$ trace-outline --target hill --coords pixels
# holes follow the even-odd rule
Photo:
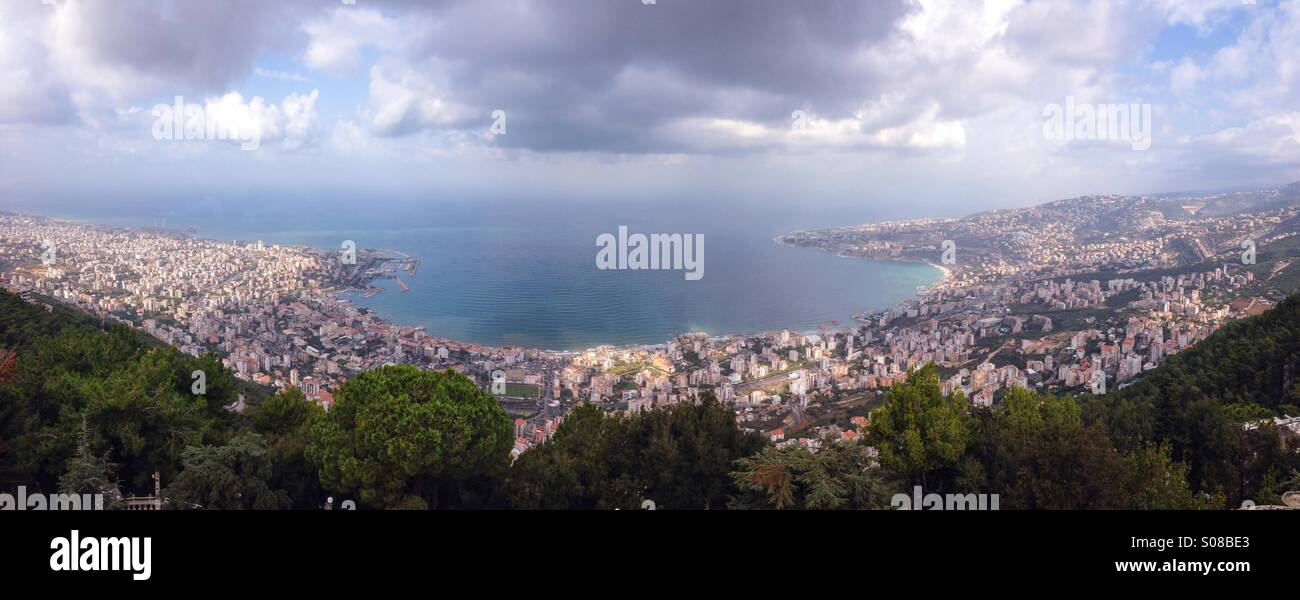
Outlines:
[[[152,487],[152,474],[159,471],[168,482],[181,470],[181,456],[188,446],[222,442],[238,427],[241,418],[225,408],[245,393],[268,394],[235,379],[216,356],[189,357],[155,339],[119,324],[110,323],[35,295],[28,300],[0,291],[0,345],[12,361],[0,384],[0,486],[24,485],[49,492],[61,487],[59,480],[70,469],[69,462],[84,450],[93,449],[92,455],[115,464],[115,476],[124,492],[145,491]],[[202,393],[195,393],[193,372],[203,372]]]
[[[1133,448],[1149,443],[1169,443],[1175,459],[1190,464],[1189,482],[1195,490],[1209,489],[1226,493],[1231,498],[1251,498],[1260,488],[1288,475],[1287,463],[1296,463],[1294,444],[1283,440],[1293,434],[1269,426],[1252,429],[1245,425],[1284,416],[1300,416],[1300,294],[1290,296],[1273,309],[1260,315],[1230,322],[1202,342],[1173,357],[1133,385],[1107,395],[1091,403],[1093,417],[1106,421],[1119,448]]]
[[[1015,387],[991,407],[973,407],[959,394],[944,396],[932,365],[916,371],[891,389],[871,416],[864,443],[825,439],[816,453],[797,445],[775,448],[736,427],[732,408],[710,399],[623,418],[587,404],[563,423],[555,438],[509,461],[510,422],[492,397],[461,375],[394,366],[372,370],[340,386],[334,410],[323,412],[292,388],[254,405],[247,416],[228,411],[241,385],[215,356],[189,357],[118,324],[109,326],[77,311],[0,292],[0,355],[0,387],[0,486],[44,490],[149,492],[154,471],[162,474],[168,506],[222,508],[314,508],[327,494],[357,499],[362,508],[465,507],[637,508],[649,499],[664,507],[757,508],[887,508],[890,493],[920,485],[938,492],[1000,494],[1003,508],[1224,508],[1249,500],[1269,504],[1300,483],[1300,454],[1295,437],[1272,424],[1271,416],[1300,414],[1300,295],[1292,296],[1267,313],[1231,323],[1127,388],[1102,396],[1046,396]],[[208,387],[200,395],[190,387],[193,370],[205,371]]]

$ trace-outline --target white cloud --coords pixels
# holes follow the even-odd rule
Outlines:
[[[1300,38],[1300,1],[1286,0],[1275,6],[1253,5],[1250,19],[1231,43],[1219,48],[1202,61],[1186,56],[1171,75],[1170,86],[1175,93],[1199,92],[1213,94],[1239,108],[1266,111],[1278,105],[1296,105],[1300,100],[1300,54],[1297,50],[1297,42]]]
[[[242,94],[232,91],[220,96],[210,97],[202,104],[202,121],[198,121],[198,128],[202,129],[206,126],[212,131],[227,132],[227,137],[234,142],[244,143],[245,149],[258,149],[267,144],[277,144],[284,149],[293,150],[312,145],[316,142],[320,132],[319,116],[315,107],[320,92],[314,90],[308,94],[291,93],[279,105],[267,102],[258,95],[246,100]],[[175,113],[174,104],[163,103],[148,115],[154,119],[151,130],[160,126],[159,120],[170,119]],[[175,139],[204,139],[213,133],[181,132],[170,129]],[[187,130],[191,116],[189,106],[184,106]],[[182,97],[181,102],[188,104]],[[165,133],[163,139],[168,139]]]
[[[330,138],[332,146],[337,150],[348,155],[371,151],[375,147],[366,130],[354,120],[339,120],[335,125]]]
[[[274,124],[273,139],[281,140],[286,148],[293,149],[309,145],[315,142],[320,129],[320,119],[315,105],[320,93],[316,89],[306,96],[294,93],[284,99],[278,109],[274,106],[269,107],[270,121]],[[264,120],[268,116],[264,113]]]
[[[384,51],[400,48],[410,41],[411,32],[396,19],[386,17],[376,9],[360,9],[353,7],[341,7],[331,11],[327,17],[310,20],[302,25],[302,30],[308,35],[309,41],[303,55],[303,61],[308,67],[338,73],[354,73],[361,65],[363,50],[370,45]]]
[[[373,133],[382,136],[399,136],[422,130],[451,128],[461,121],[476,116],[487,117],[487,113],[460,104],[450,99],[447,86],[435,74],[437,69],[432,65],[422,70],[417,70],[407,65],[398,63],[386,63],[372,67],[370,73],[369,121]]]
[[[828,5],[824,12],[781,3],[739,20],[727,0],[666,9],[528,0],[472,0],[339,6],[337,2],[117,0],[43,5],[36,1],[0,0],[0,128],[25,141],[48,133],[52,155],[62,156],[75,128],[80,152],[149,152],[145,108],[162,97],[208,98],[216,110],[249,110],[263,121],[264,142],[283,148],[407,159],[497,155],[541,162],[589,153],[595,165],[609,157],[672,157],[673,165],[714,160],[803,161],[816,154],[818,164],[871,165],[886,178],[966,182],[1029,188],[1094,182],[1100,172],[1110,180],[1163,189],[1162,177],[1182,188],[1199,185],[1185,165],[1208,171],[1293,165],[1300,100],[1300,0],[1243,5],[1237,0],[1086,0],[957,2],[916,0],[906,12],[885,3]],[[1136,155],[1121,144],[1057,144],[1041,135],[1042,108],[1069,96],[1081,103],[1154,103],[1158,125],[1152,151]],[[320,88],[268,103],[265,88],[309,81]],[[496,108],[508,110],[511,134],[493,140],[484,135]],[[1199,30],[1170,44],[1159,36],[1171,23]],[[794,108],[807,111],[809,128],[794,133],[787,117]],[[205,152],[206,145],[174,146],[164,152]],[[301,68],[284,67],[283,57],[299,58]],[[655,45],[682,31],[677,43]]]
[[[1190,143],[1198,160],[1206,162],[1217,162],[1249,163],[1257,165],[1267,165],[1300,167],[1300,112],[1273,115],[1256,120],[1240,127],[1234,127],[1195,137]]]
[[[1151,3],[1164,13],[1171,24],[1185,24],[1195,26],[1203,29],[1208,27],[1231,11],[1244,9],[1256,4],[1255,0],[1151,0]]]
[[[49,53],[39,34],[43,13],[32,9],[47,8],[38,4],[0,3],[0,123],[43,122],[62,122],[70,119],[74,112],[68,89],[52,74]]]
[[[832,150],[852,151],[859,150],[941,151],[960,150],[966,145],[965,126],[959,121],[938,119],[936,106],[913,115],[908,121],[877,127],[879,112],[869,108],[851,118],[829,119],[807,114],[802,116],[803,126],[797,129],[791,124],[772,126],[757,122],[733,119],[704,117],[679,119],[659,129],[658,135],[673,146],[686,148],[693,152],[716,153],[748,152],[758,149],[809,152]]]
[[[1170,70],[1170,87],[1177,94],[1183,94],[1194,90],[1202,79],[1203,75],[1203,71],[1192,58],[1184,57],[1174,68]]]
[[[258,53],[277,44],[283,38],[265,35],[284,14],[272,10],[267,3],[251,0],[233,0],[221,3],[193,2],[168,3],[166,8],[148,0],[118,0],[110,1],[71,1],[48,4],[37,2],[0,2],[0,121],[19,123],[79,123],[92,129],[111,126],[113,115],[137,100],[159,95],[215,93],[229,88],[250,70]]]
[[[169,3],[166,11],[150,0],[121,0],[110,2],[67,2],[56,5],[44,27],[43,38],[52,53],[58,74],[73,87],[100,90],[117,99],[160,92],[213,91],[225,88],[252,68],[255,57],[278,37],[270,35],[279,17],[267,3],[250,0],[232,0],[228,3],[185,2]]]

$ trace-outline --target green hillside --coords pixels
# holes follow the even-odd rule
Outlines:
[[[1300,295],[1291,295],[1272,310],[1258,316],[1230,322],[1207,339],[1173,357],[1133,385],[1090,403],[1093,417],[1107,422],[1119,448],[1135,448],[1145,443],[1160,442],[1170,444],[1175,459],[1190,464],[1189,482],[1193,488],[1220,491],[1232,498],[1251,498],[1287,475],[1297,460],[1293,444],[1288,454],[1278,432],[1272,426],[1244,432],[1243,423],[1278,416],[1300,416]]]
[[[1279,415],[1300,414],[1300,296],[1293,296],[1268,313],[1229,325],[1127,388],[1104,396],[1045,396],[1020,388],[1005,391],[993,407],[972,407],[960,394],[944,396],[934,366],[919,369],[884,395],[859,443],[826,439],[817,453],[797,445],[778,448],[736,426],[732,409],[711,398],[627,417],[606,414],[600,407],[585,404],[564,421],[553,439],[510,459],[513,431],[500,403],[464,376],[393,365],[363,373],[335,390],[335,408],[325,413],[292,388],[260,401],[242,416],[226,409],[243,385],[214,356],[190,357],[123,326],[106,327],[99,320],[62,306],[31,303],[0,291],[0,489],[23,485],[46,491],[103,492],[110,497],[151,492],[151,474],[160,472],[171,508],[315,508],[329,495],[355,500],[364,508],[639,508],[647,499],[665,508],[888,508],[893,494],[919,485],[937,493],[997,493],[1003,509],[1158,509],[1229,508],[1247,499],[1268,504],[1300,484],[1300,454],[1296,440],[1273,426],[1243,427]],[[193,393],[190,376],[195,369],[206,372],[207,393]]]

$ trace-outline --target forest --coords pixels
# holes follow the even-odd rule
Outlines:
[[[1300,443],[1270,422],[1273,416],[1300,414],[1300,296],[1292,296],[1264,315],[1235,321],[1126,388],[1097,396],[1048,395],[1022,389],[1007,390],[992,407],[973,407],[959,394],[943,395],[937,371],[928,364],[888,391],[857,442],[826,439],[816,453],[796,445],[777,448],[764,438],[737,426],[733,410],[707,393],[695,402],[629,415],[611,414],[598,405],[580,404],[567,416],[552,439],[512,459],[513,426],[496,399],[463,375],[396,365],[358,374],[335,391],[335,404],[327,413],[293,387],[273,393],[239,381],[215,356],[191,357],[122,325],[110,324],[63,306],[29,302],[0,292],[0,488],[103,494],[114,508],[125,496],[150,494],[154,472],[162,479],[166,509],[317,509],[330,497],[353,500],[364,509],[888,509],[892,495],[921,486],[927,493],[998,494],[1001,509],[1228,509],[1246,501],[1276,504],[1284,491],[1300,489]],[[203,371],[206,386],[196,394],[192,374]],[[233,411],[242,393],[248,407]]]

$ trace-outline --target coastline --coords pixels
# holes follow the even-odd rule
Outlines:
[[[927,260],[921,262],[937,269],[941,272],[941,277],[936,281],[921,288],[927,292],[933,291],[933,289],[947,283],[953,278],[954,274],[953,270],[950,268]]]
[[[955,274],[951,268],[928,260],[905,257],[886,257],[882,258],[852,255],[831,249],[789,243],[781,238],[786,235],[791,235],[798,232],[792,232],[772,238],[774,242],[780,245],[798,248],[805,248],[834,254],[838,257],[853,260],[862,260],[875,262],[890,263],[925,264],[939,271],[941,277],[930,283],[917,286],[916,292],[910,300],[916,300],[919,296],[934,292],[945,286],[951,281]],[[869,308],[855,314],[851,317],[860,323],[866,324],[870,317],[899,306],[908,299],[888,308],[878,309]]]
[[[797,248],[804,248],[826,252],[833,252],[837,256],[842,258],[887,263],[925,264],[941,271],[942,275],[937,283],[946,281],[952,277],[953,273],[951,269],[929,260],[906,257],[878,257],[853,255],[831,249],[790,243],[783,240],[781,235],[772,239],[776,244]]]
[[[535,351],[550,355],[567,355],[578,354],[600,348],[610,348],[621,351],[658,349],[666,347],[672,340],[682,336],[703,334],[711,339],[721,339],[731,337],[762,337],[789,330],[800,335],[819,335],[824,332],[817,328],[797,330],[789,327],[774,329],[716,333],[698,330],[680,331],[667,341],[655,343],[604,343],[579,349],[555,350],[527,346],[501,345],[444,338],[426,330],[430,335],[460,345],[475,345],[487,348],[514,348]],[[837,253],[838,257],[884,263],[927,264],[940,272],[939,278],[929,283],[918,285],[914,293],[907,298],[887,308],[869,308],[849,315],[846,319],[862,325],[860,315],[875,314],[897,307],[906,302],[917,300],[919,296],[948,281],[953,276],[950,269],[929,261],[912,259],[881,259],[851,256]],[[339,300],[350,304],[358,309],[372,313],[380,320],[390,325],[422,329],[426,326],[405,325],[390,317],[382,316],[374,308],[366,307],[343,295],[348,294],[360,295],[366,289],[348,286],[333,290]],[[822,249],[785,243],[779,237],[772,239],[779,245],[801,248]],[[292,247],[324,252],[329,251],[302,245],[290,245]],[[366,281],[366,285],[372,284],[377,278]]]
[[[663,348],[681,336],[701,334],[711,339],[769,336],[784,331],[792,331],[804,335],[823,334],[823,328],[777,326],[772,328],[718,332],[683,329],[661,342],[599,343],[571,349],[550,349],[540,346],[477,342],[442,336],[423,325],[405,323],[357,300],[382,277],[373,277],[353,281],[349,283],[328,278],[317,292],[335,302],[346,304],[356,311],[366,313],[381,323],[392,327],[423,330],[432,337],[462,346],[477,346],[490,349],[509,348],[535,351],[554,356],[576,354],[600,348],[611,348],[624,351]],[[228,246],[239,246],[243,243],[253,243],[251,239],[235,238],[218,239],[190,230],[142,226],[111,225],[82,219],[25,214],[24,216],[80,227],[126,230],[137,233],[184,237],[204,242]],[[893,262],[925,263],[939,270],[941,277],[929,283],[918,285],[915,291],[902,300],[890,305],[897,307],[902,302],[912,301],[927,290],[948,280],[951,276],[951,270],[925,261],[879,259],[840,255],[845,258],[859,258],[880,263]],[[333,250],[302,243],[271,243],[270,244],[328,259]],[[880,312],[889,308],[869,308],[844,316],[835,330],[861,326],[857,318],[859,314]],[[410,257],[407,253],[389,248],[382,249],[376,248],[374,252]],[[781,242],[777,237],[776,242],[781,245],[809,248]]]

